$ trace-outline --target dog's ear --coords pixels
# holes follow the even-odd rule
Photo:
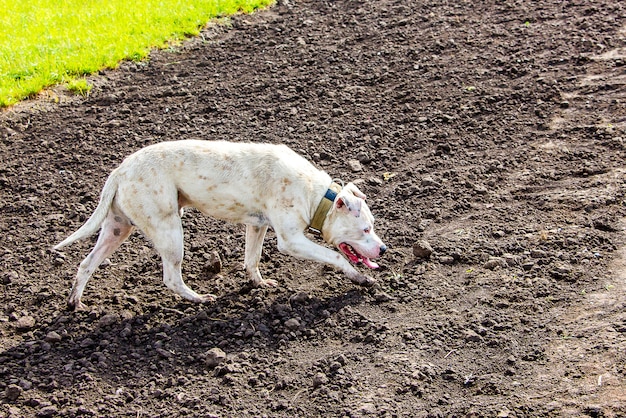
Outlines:
[[[335,209],[341,211],[345,211],[352,214],[357,217],[360,217],[361,205],[362,201],[349,193],[342,191],[335,200]]]
[[[344,190],[349,191],[355,196],[364,200],[366,199],[366,195],[361,191],[358,188],[354,183],[350,182],[344,188]]]

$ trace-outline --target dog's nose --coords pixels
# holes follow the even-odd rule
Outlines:
[[[385,253],[387,249],[386,245],[381,245],[379,251],[380,256],[381,256]]]

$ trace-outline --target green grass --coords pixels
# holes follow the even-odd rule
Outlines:
[[[120,0],[0,0],[0,107],[5,107],[36,94],[46,87],[60,83],[67,83],[106,68],[116,68],[121,60],[141,60],[146,58],[151,48],[160,47],[187,37],[197,35],[201,29],[210,19],[240,12],[251,12],[258,8],[272,4],[274,0],[136,0],[131,2]],[[69,85],[70,89],[81,94],[87,94],[90,87],[79,80]]]
[[[67,89],[75,94],[86,96],[88,95],[92,88],[85,78],[80,78],[71,80],[67,84]]]

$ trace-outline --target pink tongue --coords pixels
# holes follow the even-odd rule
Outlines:
[[[379,268],[379,265],[376,263],[370,260],[369,258],[363,257],[361,261],[368,267],[371,269],[375,269]]]
[[[371,269],[375,269],[379,268],[379,265],[368,258],[364,257],[360,254],[353,252],[353,248],[349,246],[349,245],[345,243],[340,243],[339,247],[350,260],[352,262],[356,264],[362,262],[366,266]]]

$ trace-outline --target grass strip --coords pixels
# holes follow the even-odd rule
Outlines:
[[[274,0],[136,0],[130,2],[123,0],[0,0],[0,103],[0,107],[7,107],[25,98],[33,96],[45,88],[60,83],[74,82],[77,78],[107,68],[116,68],[122,60],[141,60],[146,58],[152,48],[162,48],[168,44],[197,34],[213,18],[226,16],[241,12],[249,13],[272,4]],[[80,87],[75,91],[82,92],[89,89]]]

